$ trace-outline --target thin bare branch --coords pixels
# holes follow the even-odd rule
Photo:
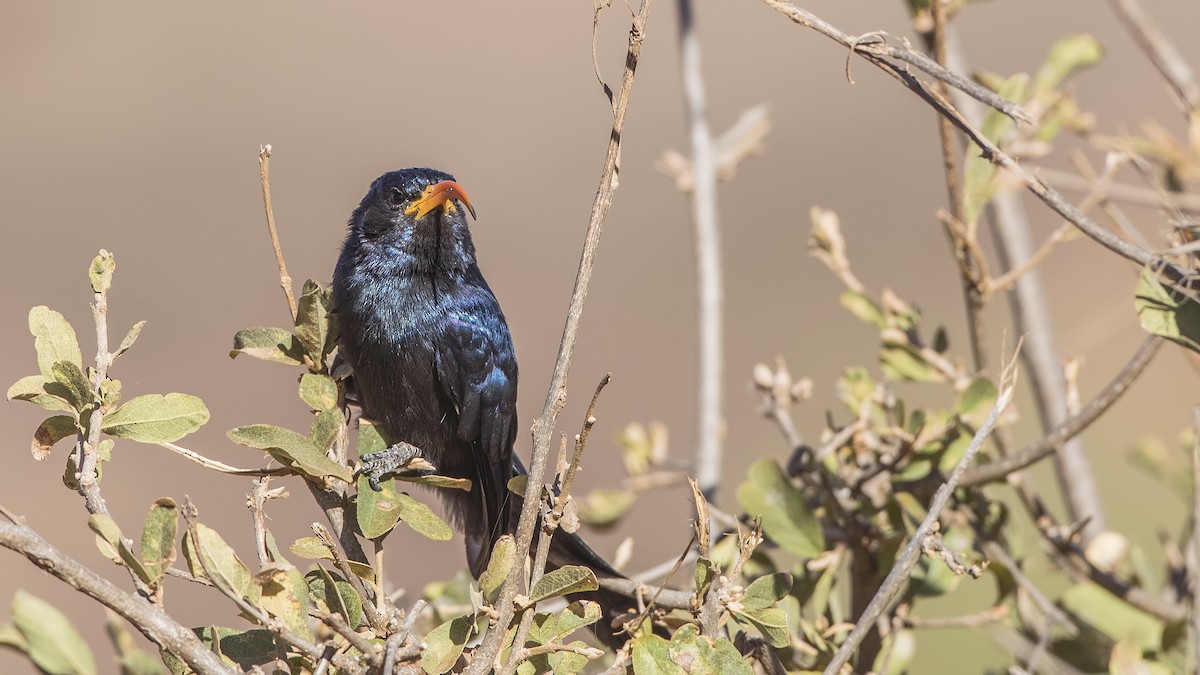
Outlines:
[[[272,149],[271,144],[260,146],[259,162],[260,170],[260,178],[267,225],[280,275],[280,285],[285,295],[292,320],[295,321],[297,313],[297,308],[293,293],[293,282],[287,271],[278,236],[274,217],[270,191],[269,174],[269,165]]]
[[[327,529],[318,523],[312,523],[312,530],[332,553],[334,558],[333,562],[343,576],[355,589],[362,601],[364,612],[368,618],[368,622],[379,634],[386,634],[388,625],[395,614],[395,608],[390,606],[388,596],[376,587],[368,591],[362,578],[355,574],[341,548]]]
[[[92,404],[87,435],[80,432],[77,445],[78,461],[77,490],[84,499],[88,512],[95,515],[110,515],[99,488],[98,463],[98,447],[100,442],[103,416],[100,386],[107,380],[107,372],[113,361],[113,357],[108,348],[107,311],[107,291],[103,289],[95,289],[92,307],[97,347],[94,365],[94,375],[91,383],[94,400]],[[101,250],[100,257],[106,256],[108,252]]]
[[[286,467],[251,469],[238,468],[204,456],[199,453],[170,442],[163,442],[157,444],[178,454],[196,463],[205,468],[232,475],[255,476],[263,476],[282,475],[293,473],[292,469]]]
[[[1061,189],[1084,193],[1095,193],[1108,200],[1124,202],[1135,205],[1200,211],[1200,195],[1176,192],[1119,183],[1107,183],[1099,186],[1093,181],[1069,172],[1045,167],[1039,167],[1035,170],[1047,183]]]
[[[581,426],[580,434],[576,434],[574,452],[571,460],[567,463],[565,434],[560,451],[559,466],[566,465],[565,469],[560,469],[560,489],[550,509],[543,508],[543,526],[527,586],[532,589],[544,575],[549,555],[552,538],[559,526],[570,498],[570,491],[579,468],[590,432],[596,422],[595,410],[600,394],[611,379],[611,372],[602,378],[596,388]],[[513,641],[515,648],[524,645],[528,636],[535,613],[532,605],[524,612]],[[514,650],[502,671],[503,675],[514,673],[521,663],[532,656],[527,650]]]
[[[921,53],[902,47],[892,46],[885,41],[885,33],[875,32],[856,37],[843,32],[810,12],[783,0],[764,0],[765,4],[784,14],[797,24],[813,29],[858,54],[868,61],[887,70],[908,71],[886,59],[893,59],[913,65],[933,77],[998,110],[1018,122],[1032,125],[1034,118],[1028,111],[968,78],[945,68]]]
[[[962,237],[950,237],[956,244],[956,257],[958,261],[968,328],[968,336],[974,371],[979,372],[987,369],[987,346],[984,308],[987,297],[980,281],[984,278],[981,272],[981,256],[972,255],[971,246],[977,244],[974,234],[964,232]],[[959,165],[959,154],[954,127],[950,120],[939,113],[937,117],[950,216],[956,224],[964,220],[962,194]],[[937,63],[943,67],[947,66],[946,32],[948,19],[945,3],[941,0],[933,0],[930,5],[934,28],[929,38],[930,46]],[[942,97],[949,99],[950,93],[947,83],[939,81],[935,86]]]
[[[677,0],[681,76],[690,135],[692,180],[691,200],[698,299],[697,442],[693,471],[696,479],[707,500],[715,503],[721,474],[723,422],[721,388],[723,376],[722,320],[723,298],[720,234],[717,194],[717,166],[713,140],[706,115],[706,99],[699,38],[695,25],[695,8],[691,0]]]
[[[557,418],[566,401],[566,384],[604,222],[618,184],[618,167],[625,116],[644,37],[644,30],[652,0],[644,0],[630,30],[629,43],[622,82],[614,107],[614,120],[609,136],[609,144],[592,210],[570,303],[550,384],[541,414],[532,426],[533,448],[527,485],[517,530],[517,560],[528,558],[536,525],[547,460]],[[513,602],[522,581],[522,565],[514,565],[503,586],[497,603],[498,617],[481,644],[473,652],[474,659],[464,673],[468,675],[481,675],[492,669],[503,645],[506,631],[515,610]]]

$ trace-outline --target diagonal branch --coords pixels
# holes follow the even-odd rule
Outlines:
[[[1127,390],[1150,362],[1163,341],[1156,336],[1147,336],[1135,354],[1104,389],[1075,415],[1063,421],[1044,437],[1007,456],[968,470],[962,479],[961,486],[966,487],[1003,480],[1011,473],[1026,467],[1056,451],[1061,445],[1084,430],[1114,404]]]
[[[989,96],[983,96],[974,89],[960,85],[961,76],[947,77],[954,75],[927,58],[914,52],[854,39],[811,14],[783,0],[763,0],[766,4],[777,9],[801,25],[812,28],[853,49],[874,65],[882,69],[949,119],[982,150],[981,156],[1011,173],[1031,192],[1056,213],[1072,223],[1088,237],[1122,257],[1143,266],[1153,265],[1166,280],[1179,282],[1189,278],[1189,271],[1117,236],[1104,228],[1067,201],[1057,192],[986,138],[948,102],[930,89],[906,68],[884,58],[889,57],[916,65],[929,74],[950,84],[977,99],[1021,121],[1032,121],[1032,117],[1021,108],[987,90]]]
[[[127,620],[140,632],[163,649],[177,656],[201,675],[233,673],[221,661],[219,656],[207,649],[190,629],[178,623],[159,607],[127,593],[111,582],[58,550],[31,528],[20,524],[0,522],[0,546],[13,550],[25,556],[35,565],[112,610]]]
[[[900,68],[886,59],[893,59],[910,64],[939,80],[998,110],[1018,122],[1031,124],[1035,118],[1020,106],[1000,96],[991,90],[961,75],[943,67],[923,54],[906,48],[893,46],[885,42],[882,33],[871,33],[861,36],[852,36],[840,30],[811,13],[784,0],[764,0],[764,3],[789,17],[796,23],[815,30],[848,48],[873,64],[886,70]]]
[[[557,418],[566,401],[566,383],[604,222],[618,184],[618,166],[624,121],[644,36],[644,29],[652,0],[643,0],[641,7],[631,26],[624,74],[614,107],[614,117],[608,148],[588,225],[581,257],[551,381],[542,412],[532,426],[533,447],[527,484],[517,532],[517,561],[526,559],[530,551],[540,505],[547,459]],[[497,621],[478,648],[474,649],[472,662],[465,672],[469,675],[481,675],[491,670],[504,642],[505,635],[514,613],[513,599],[520,588],[524,565],[514,565],[503,586],[496,605],[499,609]]]

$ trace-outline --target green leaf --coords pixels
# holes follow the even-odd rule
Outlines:
[[[450,671],[457,662],[473,631],[474,623],[474,615],[465,615],[450,620],[435,628],[426,635],[424,640],[426,647],[422,655],[420,664],[423,670],[430,675],[441,675]]]
[[[1135,305],[1141,325],[1148,332],[1169,339],[1194,351],[1200,351],[1200,302],[1183,291],[1177,291],[1164,286],[1151,265],[1143,269],[1136,288]]]
[[[56,394],[62,394],[75,410],[82,411],[91,407],[94,401],[94,394],[87,379],[78,365],[67,361],[58,361],[51,365],[54,383],[62,386],[50,389]]]
[[[244,671],[249,670],[255,666],[270,663],[276,659],[277,651],[272,633],[266,629],[258,628],[243,630],[220,626],[213,626],[192,629],[206,647],[222,656],[222,660],[230,665],[235,665]],[[164,662],[173,673],[192,673],[190,669],[173,655],[165,651],[161,653]]]
[[[229,352],[232,359],[241,354],[268,361],[290,365],[303,365],[303,352],[304,348],[292,333],[284,329],[272,327],[254,327],[239,330],[234,337],[234,348]]]
[[[308,597],[309,591],[303,577],[294,567],[272,564],[256,574],[254,578],[260,589],[261,599],[261,607],[271,615],[281,620],[287,629],[306,639],[312,640],[312,634],[308,624]]]
[[[145,583],[152,584],[154,577],[146,568],[141,559],[133,552],[115,521],[110,516],[102,514],[95,514],[89,517],[88,525],[97,535],[97,546],[101,553],[115,562],[122,562],[127,566]]]
[[[887,327],[887,320],[882,311],[875,302],[863,293],[851,290],[846,290],[841,294],[840,299],[842,306],[863,322],[874,325],[881,329]]]
[[[118,348],[113,354],[114,359],[120,356],[129,350],[133,346],[147,322],[144,320],[136,323],[132,326],[121,342]]]
[[[431,539],[442,541],[451,540],[453,532],[449,525],[437,515],[425,504],[404,493],[398,493],[397,497],[400,508],[400,519],[417,532]]]
[[[761,517],[764,530],[778,545],[802,557],[813,558],[825,550],[825,543],[820,523],[812,512],[803,496],[784,474],[777,462],[772,459],[762,459],[755,462],[750,468],[747,481],[740,486],[737,493],[739,501],[748,514]]]
[[[977,376],[970,383],[959,395],[955,405],[955,411],[966,419],[972,424],[981,424],[986,416],[990,411],[997,397],[997,389],[989,378],[982,376]]]
[[[784,571],[774,574],[763,576],[756,579],[746,588],[741,602],[743,607],[748,610],[763,609],[772,607],[780,600],[788,595],[792,588],[792,576]]]
[[[321,567],[318,567],[304,576],[308,584],[312,598],[326,611],[340,613],[351,627],[358,627],[363,619],[362,601],[352,585],[339,576]]]
[[[368,420],[359,418],[358,432],[356,438],[356,452],[360,458],[366,455],[382,451],[388,448],[391,444],[382,434],[378,427]]]
[[[1096,64],[1102,59],[1104,52],[1102,45],[1092,35],[1082,34],[1063,38],[1052,46],[1045,61],[1036,75],[1033,90],[1033,97],[1042,97],[1058,88],[1064,80],[1080,69]]]
[[[88,646],[67,616],[48,603],[22,590],[17,590],[12,601],[12,621],[26,643],[29,657],[43,673],[54,675],[94,675],[97,671],[94,657]]]
[[[515,541],[512,536],[507,534],[500,537],[493,548],[487,568],[478,580],[481,592],[486,602],[494,603],[504,582],[515,563],[516,551]]]
[[[742,611],[734,610],[734,614],[750,623],[761,632],[764,637],[773,647],[782,648],[790,645],[790,639],[785,611],[778,607],[762,608]]]
[[[997,188],[996,181],[997,169],[989,160],[981,156],[978,147],[972,144],[967,150],[968,158],[964,171],[963,198],[964,224],[967,228],[968,236],[973,240],[976,234],[979,217],[984,207],[995,195]],[[1013,126],[1012,120],[999,111],[989,110],[981,126],[981,131],[986,138],[994,143],[1000,144]],[[1024,101],[1029,82],[1028,76],[1024,74],[1016,74],[1004,82],[998,90],[999,95],[1011,101],[1019,103]]]
[[[702,598],[708,591],[712,583],[720,574],[720,568],[710,559],[703,557],[698,557],[695,568],[695,578],[696,594],[697,598]]]
[[[599,488],[591,491],[578,501],[579,516],[582,521],[596,527],[609,527],[616,523],[633,506],[637,499],[637,494],[630,490],[614,488]]]
[[[77,435],[78,430],[74,416],[57,415],[45,419],[34,433],[31,445],[31,451],[35,460],[42,461],[48,457],[53,446],[64,438]]]
[[[21,378],[7,390],[7,400],[22,400],[29,401],[46,410],[53,411],[63,411],[74,412],[74,408],[62,397],[46,391],[47,379],[41,375],[34,375]]]
[[[324,453],[330,450],[339,436],[344,418],[343,413],[339,410],[324,410],[315,415],[310,430],[310,438],[314,446]]]
[[[61,314],[44,306],[38,306],[31,309],[29,315],[29,328],[34,337],[39,366],[42,376],[47,380],[54,380],[52,366],[57,361],[65,361],[75,364],[82,372],[82,356],[74,330]]]
[[[423,485],[430,487],[446,489],[456,489],[468,492],[472,489],[472,483],[469,479],[461,478],[454,478],[433,474],[425,475],[396,475],[394,480]]]
[[[195,396],[179,393],[170,393],[165,395],[152,394],[139,396],[127,402],[114,412],[104,417],[101,431],[114,437],[125,438],[145,443],[173,442],[195,431],[209,420],[210,414],[203,402]]]
[[[234,551],[216,531],[201,523],[196,523],[185,539],[192,555],[187,556],[191,575],[208,579],[221,588],[227,589],[247,599],[253,605],[258,605],[260,597],[260,587],[254,581],[249,569],[238,557]]]
[[[858,415],[864,403],[873,397],[876,389],[876,383],[864,367],[852,367],[847,369],[837,383],[838,394],[840,399],[854,415]]]
[[[115,270],[115,262],[113,254],[101,248],[99,253],[93,260],[89,269],[89,278],[92,288],[95,293],[105,293],[110,289],[113,275]]]
[[[941,382],[945,380],[944,375],[930,364],[917,348],[910,344],[885,340],[880,356],[880,362],[883,372],[890,379],[902,381],[929,382]]]
[[[689,675],[723,675],[728,674],[753,675],[754,670],[727,638],[712,639],[699,635],[696,624],[688,624],[677,630],[670,642],[669,653],[674,664],[685,667]],[[635,660],[635,673],[642,673],[637,668]]]
[[[13,624],[0,624],[0,646],[7,646],[28,655],[28,643],[18,629]]]
[[[530,593],[529,604],[531,605],[542,600],[579,592],[593,591],[598,589],[598,583],[595,573],[587,567],[575,565],[566,565],[544,575],[534,586]]]
[[[314,363],[320,363],[336,344],[336,337],[333,327],[332,309],[333,304],[331,291],[310,278],[303,286],[301,296],[297,302],[297,311],[295,325],[296,337]]]
[[[288,548],[292,553],[304,559],[317,560],[323,559],[328,560],[333,560],[334,556],[332,550],[318,537],[314,536],[312,537],[305,537],[297,540]]]
[[[561,641],[577,630],[592,624],[599,620],[602,615],[601,607],[595,602],[586,600],[578,600],[571,603],[558,613],[538,613],[535,617],[529,636],[531,641],[537,644],[547,644]]]
[[[360,476],[357,481],[356,514],[360,530],[367,539],[377,539],[389,533],[399,521],[401,513],[398,494],[393,479],[380,483],[381,491],[375,491],[369,484],[368,477]]]
[[[159,498],[151,507],[146,517],[141,539],[141,560],[154,579],[151,585],[155,585],[162,579],[166,569],[172,565],[176,558],[175,540],[178,530],[178,511],[176,502],[169,498]]]
[[[698,634],[698,628],[693,624],[687,624],[679,629],[669,642],[659,636],[649,633],[639,636],[633,641],[632,656],[635,675],[713,675],[730,673],[736,675],[753,675],[754,671],[732,643],[726,637],[712,640]]]
[[[116,409],[122,398],[122,391],[121,382],[115,379],[107,378],[100,383],[99,392],[102,412],[107,414]]]
[[[1083,583],[1068,588],[1060,598],[1065,609],[1115,641],[1130,640],[1143,651],[1155,652],[1160,649],[1162,626],[1159,621],[1119,599],[1093,583]]]
[[[306,373],[300,378],[299,392],[300,398],[318,411],[334,410],[337,406],[338,400],[337,386],[331,376],[313,373]]]
[[[327,457],[310,439],[295,432],[272,425],[259,424],[239,427],[230,430],[227,435],[231,441],[244,446],[264,450],[280,461],[308,476],[318,478],[325,476],[333,476],[347,482],[354,481],[348,469]]]
[[[637,637],[633,640],[632,655],[632,662],[635,675],[686,675],[687,672],[673,661],[670,651],[671,643],[665,639],[652,633],[647,633]]]

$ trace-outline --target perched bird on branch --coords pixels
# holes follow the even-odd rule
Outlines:
[[[398,445],[362,459],[361,472],[373,481],[401,467],[410,457],[406,444],[413,446],[444,475],[472,480],[471,491],[439,490],[452,520],[465,537],[469,568],[477,578],[486,567],[492,547],[501,534],[514,534],[523,499],[507,490],[508,479],[525,472],[512,450],[517,431],[516,404],[518,371],[511,336],[500,306],[480,271],[465,214],[476,214],[463,188],[448,174],[425,167],[388,172],[376,179],[349,220],[349,231],[334,273],[333,291],[340,328],[339,353],[353,370],[354,389],[364,417],[382,425]],[[601,578],[621,576],[577,535],[559,530],[552,539],[550,566],[587,565]],[[596,634],[610,646],[621,642],[607,623],[635,605],[629,598],[600,591],[582,596],[599,602],[605,611]]]

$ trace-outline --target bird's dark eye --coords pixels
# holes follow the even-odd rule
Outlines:
[[[388,193],[388,202],[394,206],[400,206],[410,199],[404,190],[398,187],[391,187]]]

